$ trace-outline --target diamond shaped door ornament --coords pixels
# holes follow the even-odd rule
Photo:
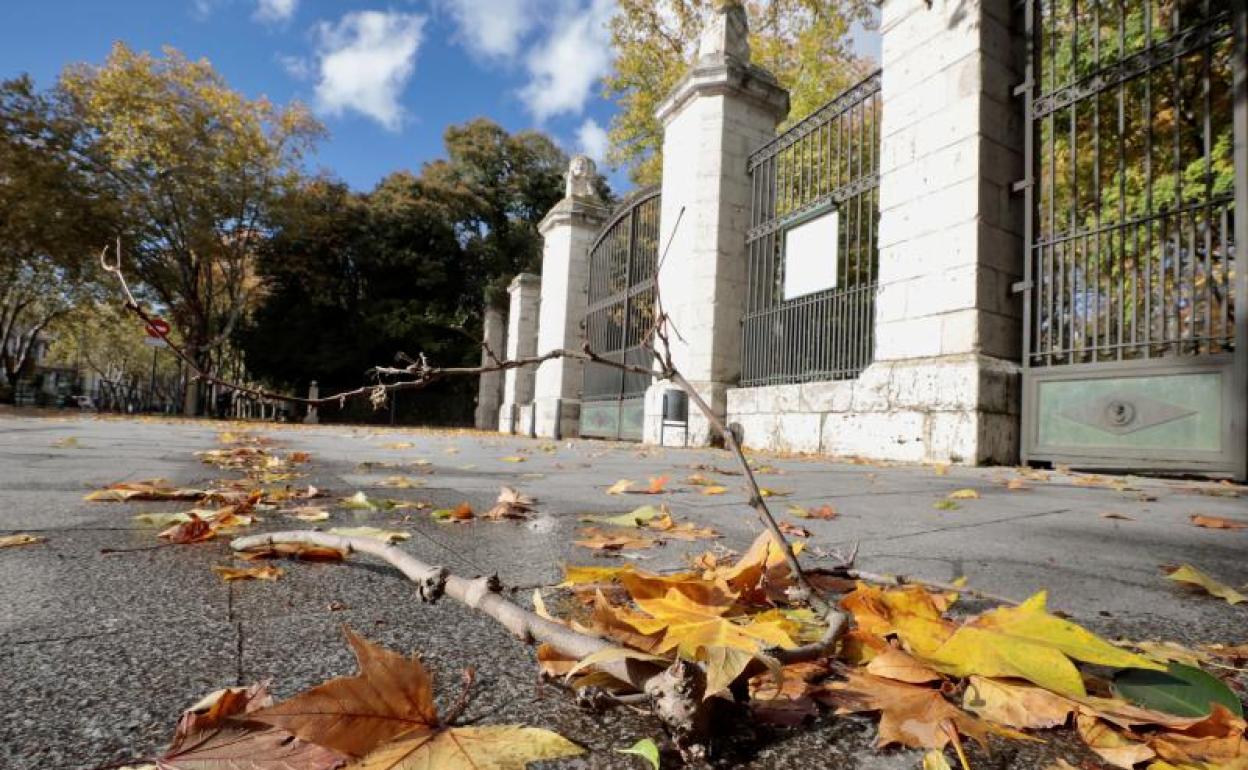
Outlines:
[[[1065,419],[1114,435],[1126,435],[1198,414],[1196,410],[1137,394],[1111,393],[1069,407],[1060,413]]]

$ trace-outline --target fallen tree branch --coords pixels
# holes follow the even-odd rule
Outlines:
[[[425,602],[432,602],[444,595],[493,619],[526,644],[547,643],[564,657],[579,660],[619,645],[543,617],[506,599],[496,577],[465,578],[452,574],[444,567],[427,564],[395,545],[369,538],[339,536],[317,531],[303,530],[268,533],[236,538],[230,545],[237,553],[279,544],[307,544],[335,549],[348,554],[364,553],[384,560],[416,584],[418,596]],[[595,662],[595,667],[644,694],[655,715],[666,726],[683,755],[690,759],[705,757],[711,712],[716,699],[704,699],[705,672],[700,665],[679,659],[669,666],[632,658]],[[844,629],[844,615],[838,626],[830,625],[820,642],[786,650],[771,650],[766,653],[786,664],[820,659],[830,654]]]

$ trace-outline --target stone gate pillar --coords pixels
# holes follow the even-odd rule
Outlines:
[[[476,428],[480,430],[493,430],[498,426],[499,411],[503,398],[504,373],[498,371],[482,373],[479,378],[479,390],[474,420]],[[483,341],[494,356],[505,359],[507,352],[507,334],[506,311],[487,296],[483,313]],[[490,354],[483,348],[481,355],[481,366],[487,366],[495,362]]]
[[[521,273],[514,278],[508,288],[510,298],[507,334],[507,361],[533,357],[536,353],[541,279],[532,273]],[[532,421],[535,368],[531,365],[505,370],[503,402],[499,410],[499,430],[503,432],[528,434],[532,428]]]
[[[572,159],[567,176],[566,195],[543,219],[538,228],[544,238],[537,350],[540,355],[558,348],[579,350],[586,340],[584,321],[588,298],[589,248],[610,212],[595,190],[596,167],[591,159],[580,154]],[[543,362],[536,372],[534,406],[535,433],[539,436],[558,438],[578,435],[584,364],[579,360],[562,358]]]
[[[749,225],[751,184],[747,168],[748,155],[775,135],[776,126],[789,112],[789,96],[771,74],[751,63],[746,13],[738,0],[723,1],[703,32],[695,64],[655,113],[664,127],[659,253],[672,241],[657,278],[663,306],[672,321],[673,363],[722,417],[725,411],[727,390],[739,381],[741,357],[741,322],[745,307],[746,277],[746,236]],[[645,442],[659,443],[663,392],[673,385],[659,381],[646,392]],[[691,403],[689,411],[689,444],[700,445],[712,441],[709,424]],[[679,430],[665,432],[668,441],[679,443],[685,438]]]
[[[1011,90],[1022,81],[1021,50],[1011,36],[1011,0],[884,0],[881,21],[883,70],[879,245],[879,291],[876,313],[876,362],[855,385],[855,406],[889,414],[888,426],[876,422],[881,444],[870,454],[908,459],[1011,463],[1017,460],[1019,429],[1020,302],[1010,288],[1022,275],[1022,201],[1010,189],[1022,176],[1022,116]]]

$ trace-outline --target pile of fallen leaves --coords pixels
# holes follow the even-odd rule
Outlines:
[[[1002,606],[970,617],[958,616],[958,594],[912,585],[888,588],[842,580],[840,608],[852,617],[851,628],[834,650],[802,662],[780,665],[778,652],[817,642],[824,632],[817,615],[787,602],[793,579],[777,545],[765,533],[735,562],[727,563],[710,553],[696,560],[700,568],[677,574],[651,574],[632,567],[568,567],[563,584],[578,601],[563,622],[576,630],[616,641],[619,647],[578,661],[563,658],[547,646],[537,652],[542,672],[578,688],[593,686],[622,692],[628,687],[595,668],[596,663],[628,658],[651,661],[698,660],[706,671],[706,696],[745,705],[757,721],[796,726],[825,708],[839,713],[879,712],[879,746],[897,744],[939,752],[950,746],[962,767],[969,767],[962,745],[963,736],[986,745],[990,736],[1027,741],[1041,740],[1038,731],[1069,727],[1107,764],[1127,769],[1146,764],[1149,770],[1243,770],[1248,768],[1248,743],[1236,667],[1248,662],[1248,646],[1190,649],[1174,644],[1112,643],[1048,611],[1043,591],[1016,606]],[[836,576],[813,574],[814,581],[835,590]],[[538,613],[551,618],[540,592],[534,598]],[[945,758],[932,756],[928,767],[944,767]]]
[[[171,747],[152,764],[135,770],[203,770],[209,768],[268,768],[288,770],[330,770],[348,765],[375,770],[427,768],[431,770],[523,770],[528,762],[578,755],[584,750],[554,732],[517,725],[456,725],[472,683],[472,672],[465,672],[465,694],[448,714],[440,716],[434,702],[432,678],[418,659],[405,657],[372,643],[347,629],[346,634],[360,668],[357,675],[335,678],[275,705],[266,683],[216,691],[186,711],[178,722]]]

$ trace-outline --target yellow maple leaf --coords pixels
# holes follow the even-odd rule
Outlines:
[[[979,675],[993,677],[1022,678],[1061,695],[1080,696],[1085,694],[1082,677],[1070,659],[1116,668],[1138,668],[1165,670],[1163,665],[1115,646],[1073,623],[1053,616],[1046,611],[1046,592],[1041,591],[1016,607],[1004,607],[989,611],[957,629],[947,638],[932,632],[935,625],[928,619],[909,616],[893,617],[898,633],[915,654],[945,672],[959,676]]]
[[[1168,579],[1178,582],[1199,587],[1211,595],[1223,599],[1232,605],[1238,604],[1248,600],[1247,596],[1217,580],[1200,570],[1190,565],[1182,565],[1175,568],[1166,568]]]
[[[790,648],[796,646],[784,621],[776,619],[738,623],[725,616],[732,605],[731,596],[720,594],[713,597],[714,603],[704,603],[690,596],[678,587],[670,587],[662,596],[634,597],[634,603],[650,617],[636,616],[625,618],[626,622],[642,634],[650,635],[662,632],[664,636],[655,651],[659,653],[675,650],[686,658],[707,661],[707,698],[727,688],[754,658],[770,647]],[[626,575],[621,579],[627,581],[636,576]]]

